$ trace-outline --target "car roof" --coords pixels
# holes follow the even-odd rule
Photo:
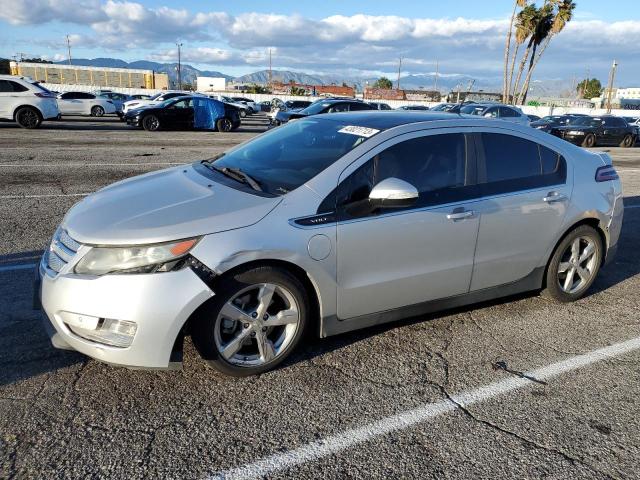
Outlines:
[[[387,130],[401,125],[428,121],[449,120],[457,118],[465,118],[456,114],[426,111],[392,110],[383,112],[378,110],[365,110],[363,111],[322,114],[324,115],[309,117],[314,119],[319,118],[330,120],[339,121],[342,123],[381,130]]]

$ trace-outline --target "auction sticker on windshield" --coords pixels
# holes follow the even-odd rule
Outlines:
[[[368,138],[378,133],[380,130],[365,127],[357,126],[345,126],[337,132],[341,133],[345,133],[359,136]]]

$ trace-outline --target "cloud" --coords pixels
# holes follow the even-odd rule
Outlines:
[[[499,74],[502,67],[502,52],[508,19],[438,18],[412,18],[389,15],[332,15],[317,19],[296,15],[251,12],[234,15],[218,11],[193,11],[185,8],[149,7],[135,1],[118,0],[0,0],[0,19],[14,25],[34,25],[52,22],[63,22],[81,27],[84,35],[72,42],[85,47],[119,51],[130,49],[147,52],[147,57],[162,61],[176,58],[175,41],[184,42],[183,57],[187,62],[209,65],[265,67],[268,62],[267,49],[272,48],[274,67],[336,72],[351,71],[394,71],[401,55],[407,73],[431,73],[437,60],[442,72],[463,72],[478,76]],[[614,57],[621,63],[620,73],[624,75],[624,68],[639,74],[636,58],[640,53],[640,21],[603,22],[586,16],[583,20],[574,20],[551,44],[536,73],[557,76],[584,70],[586,61],[596,70],[599,64],[605,73]]]

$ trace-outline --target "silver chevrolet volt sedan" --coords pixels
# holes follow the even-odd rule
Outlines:
[[[183,337],[188,334],[207,363],[226,374],[240,376],[264,372],[280,364],[309,334],[324,337],[408,317],[526,291],[541,291],[561,302],[577,300],[590,288],[601,266],[614,255],[622,224],[623,201],[620,181],[608,155],[589,152],[535,129],[495,120],[437,113],[371,111],[322,115],[296,121],[263,134],[212,159],[131,178],[105,188],[85,198],[67,213],[42,259],[37,280],[47,326],[55,346],[76,350],[104,362],[138,368],[165,368],[180,365]]]

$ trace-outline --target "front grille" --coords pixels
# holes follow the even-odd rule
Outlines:
[[[69,236],[65,230],[59,228],[54,235],[49,248],[45,255],[45,259],[46,273],[50,276],[55,277],[74,257],[78,250],[82,245],[78,242]]]

